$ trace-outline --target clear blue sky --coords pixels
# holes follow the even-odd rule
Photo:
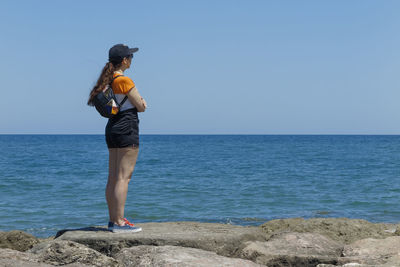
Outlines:
[[[85,104],[90,90],[107,60],[109,47],[118,42],[141,48],[134,58],[133,67],[125,73],[135,81],[140,92],[148,102],[149,108],[141,117],[141,133],[146,134],[394,134],[400,134],[400,15],[400,1],[357,0],[351,1],[152,1],[16,1],[1,1],[0,18],[1,39],[0,44],[1,101],[0,133],[53,133],[57,134],[84,133],[103,133],[106,120]]]

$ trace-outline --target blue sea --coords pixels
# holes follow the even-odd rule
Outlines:
[[[242,225],[259,225],[271,219],[298,217],[308,218],[317,217],[342,217],[366,219],[372,222],[383,222],[398,223],[400,219],[400,136],[284,135],[142,135],[139,157],[129,188],[125,212],[126,217],[136,222],[193,221],[224,223]],[[108,222],[108,212],[104,194],[108,170],[108,152],[103,135],[0,135],[0,231],[19,229],[40,237],[47,237],[62,229],[104,225]]]

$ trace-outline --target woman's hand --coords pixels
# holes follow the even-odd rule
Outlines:
[[[143,103],[144,108],[147,109],[147,102],[143,99],[145,98],[141,98]]]

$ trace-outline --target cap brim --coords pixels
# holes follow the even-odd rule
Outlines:
[[[138,48],[130,48],[129,50],[130,54],[132,54],[138,51],[140,49]]]

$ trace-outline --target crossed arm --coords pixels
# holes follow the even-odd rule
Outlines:
[[[128,98],[130,101],[136,108],[138,112],[143,112],[145,111],[147,107],[147,103],[146,102],[141,96],[138,91],[136,87],[134,87],[127,93]]]

